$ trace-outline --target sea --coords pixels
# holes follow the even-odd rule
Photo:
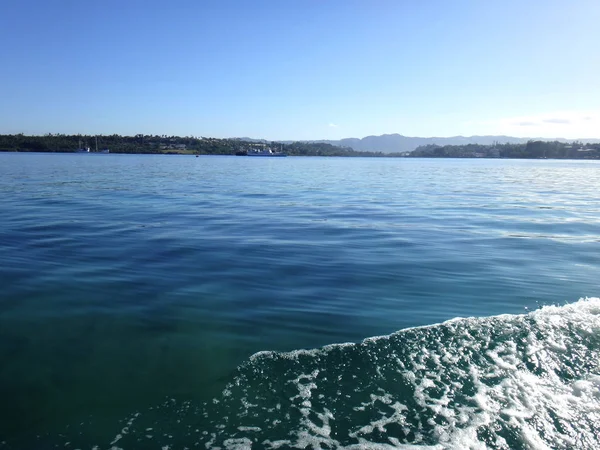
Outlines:
[[[164,449],[376,449],[600,449],[600,161],[309,157],[257,158],[226,156],[0,153],[0,449]]]

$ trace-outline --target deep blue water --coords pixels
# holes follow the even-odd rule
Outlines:
[[[194,448],[389,448],[412,444],[449,448],[598,448],[600,428],[600,300],[577,300],[600,295],[600,163],[595,161],[200,157],[180,156],[0,153],[0,448],[93,448]]]

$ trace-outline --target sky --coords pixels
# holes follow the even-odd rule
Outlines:
[[[0,133],[139,134],[219,137],[245,137],[285,140],[335,139],[397,133],[407,136],[506,135],[524,137],[600,138],[600,0],[425,0],[247,0],[101,0],[1,0],[0,5]]]

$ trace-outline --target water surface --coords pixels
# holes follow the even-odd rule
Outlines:
[[[600,216],[600,164],[595,161],[556,161],[309,158],[269,158],[0,153],[0,397],[0,448],[39,448],[66,444],[90,448],[160,446],[285,447],[413,444],[463,448],[457,432],[491,448],[528,448],[529,437],[554,448],[568,448],[569,426],[597,436],[598,426],[581,422],[599,411],[597,304],[592,301],[530,313],[545,305],[560,305],[598,295]],[[521,403],[514,384],[532,375],[548,381],[547,389],[582,400],[565,406],[572,416],[558,420],[555,412],[533,413],[550,406],[543,402]],[[413,327],[440,323],[456,317],[481,318],[420,329],[361,344],[363,339]],[[541,345],[547,357],[534,364],[530,359]],[[564,358],[558,349],[577,350],[577,359]],[[307,354],[255,353],[261,351],[286,352],[314,348]],[[357,345],[317,350],[324,345],[347,342]],[[587,439],[577,448],[593,448],[599,442]],[[427,350],[433,362],[414,362]],[[479,395],[488,405],[469,404]],[[439,390],[425,396],[419,386]],[[474,348],[489,356],[477,361]],[[534,398],[543,398],[543,391],[531,391]]]

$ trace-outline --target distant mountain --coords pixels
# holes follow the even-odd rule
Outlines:
[[[410,152],[421,146],[432,144],[436,144],[441,146],[448,145],[463,145],[470,144],[491,145],[495,143],[525,143],[530,140],[553,141],[568,142],[577,141],[583,143],[599,143],[600,139],[576,139],[552,138],[520,138],[502,135],[496,136],[475,136],[465,137],[461,136],[449,137],[432,137],[428,138],[418,137],[410,137],[397,134],[387,134],[379,136],[368,136],[361,139],[357,138],[349,138],[338,140],[326,140],[306,141],[317,143],[326,143],[338,146],[349,147],[358,151],[368,151],[388,153],[405,152]]]
[[[236,137],[230,139],[247,142],[266,143],[271,142],[264,139],[257,139],[246,137]]]

